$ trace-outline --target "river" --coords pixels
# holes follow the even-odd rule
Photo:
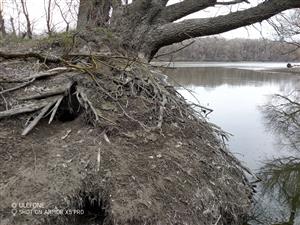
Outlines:
[[[268,131],[265,126],[262,113],[259,107],[265,104],[268,100],[269,96],[276,93],[281,94],[287,93],[299,86],[300,76],[290,74],[272,73],[263,70],[275,68],[284,68],[285,63],[180,63],[172,63],[172,69],[165,69],[164,71],[169,77],[169,81],[175,85],[179,91],[188,101],[197,103],[199,101],[201,105],[208,107],[214,110],[209,116],[209,120],[233,135],[229,141],[229,149],[242,161],[251,169],[255,171],[261,166],[264,160],[283,154],[277,144],[276,135]]]

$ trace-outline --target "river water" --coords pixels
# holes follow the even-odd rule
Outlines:
[[[265,122],[261,111],[259,107],[267,103],[269,96],[273,94],[282,94],[287,93],[300,86],[300,76],[290,74],[266,72],[267,69],[276,68],[285,68],[285,63],[191,63],[172,63],[172,69],[165,69],[164,73],[169,76],[169,81],[175,85],[179,91],[188,101],[197,103],[199,101],[201,105],[208,107],[214,110],[209,116],[209,120],[233,135],[229,141],[229,149],[252,170],[257,170],[265,159],[270,159],[285,153],[277,145],[276,135],[269,132],[265,126]]]

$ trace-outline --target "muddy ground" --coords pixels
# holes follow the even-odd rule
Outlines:
[[[0,124],[0,225],[68,224],[186,224],[190,225],[195,224],[241,224],[244,220],[251,203],[251,192],[243,171],[236,160],[221,143],[211,126],[204,120],[200,123],[188,118],[184,120],[168,120],[167,116],[161,129],[149,132],[142,128],[138,122],[130,119],[123,113],[113,107],[106,107],[101,109],[106,117],[110,115],[114,120],[115,126],[95,125],[89,121],[85,112],[79,113],[73,118],[56,117],[53,123],[49,125],[47,120],[43,119],[27,136],[21,136],[22,130],[33,115],[29,114],[1,119]],[[0,63],[0,77],[25,77],[35,72],[36,61],[4,61]],[[127,97],[126,110],[137,119],[151,121],[153,115],[137,97]],[[12,93],[6,93],[0,96],[0,112],[19,103],[10,100]],[[37,70],[44,69],[38,66]],[[5,83],[2,88],[7,88]]]

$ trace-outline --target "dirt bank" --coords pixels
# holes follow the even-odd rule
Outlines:
[[[0,103],[0,200],[0,225],[27,224],[190,224],[242,224],[250,206],[251,191],[243,170],[238,161],[227,151],[220,138],[222,132],[207,122],[189,106],[173,88],[160,82],[152,68],[142,63],[132,62],[121,70],[119,65],[124,66],[124,61],[101,61],[101,67],[96,64],[95,57],[91,59],[95,64],[92,71],[85,66],[87,61],[81,60],[75,69],[61,72],[53,75],[50,70],[54,65],[45,65],[32,59],[20,60],[4,60],[0,65],[1,86],[3,90],[14,89],[16,80],[25,86],[14,91],[2,92]],[[49,118],[55,115],[53,122],[48,124]],[[65,91],[58,92],[71,82]],[[25,111],[29,106],[37,110]],[[32,81],[35,74],[40,76]],[[18,110],[23,112],[15,114]],[[37,120],[37,125],[32,127]]]

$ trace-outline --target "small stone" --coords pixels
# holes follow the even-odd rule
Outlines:
[[[155,156],[158,158],[162,158],[162,154],[159,154]]]
[[[131,138],[136,138],[136,135],[132,132],[126,132],[128,133],[123,133],[126,137]]]
[[[177,142],[177,145],[174,147],[178,148],[182,146],[182,142]]]
[[[157,135],[156,135],[153,133],[151,134],[148,136],[147,135],[147,139],[153,142],[157,141],[158,138]]]

